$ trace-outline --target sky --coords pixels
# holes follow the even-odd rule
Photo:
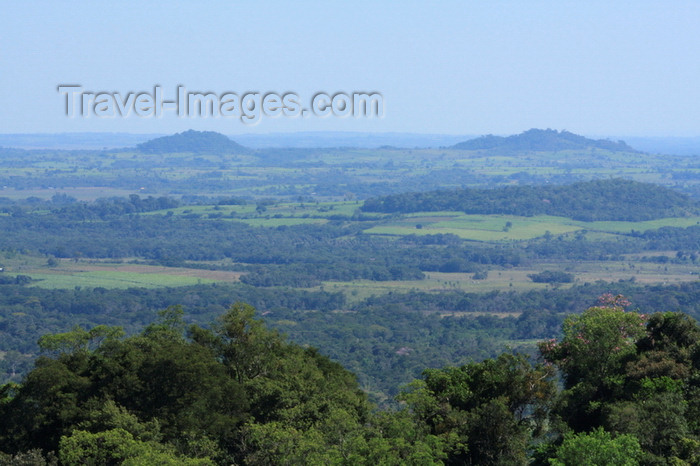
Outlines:
[[[189,129],[218,131],[227,134],[311,131],[348,131],[450,134],[515,134],[531,128],[550,128],[603,137],[646,136],[700,136],[700,1],[538,1],[444,1],[432,2],[392,1],[289,1],[108,2],[109,9],[94,1],[58,1],[14,2],[0,0],[0,133],[116,132],[173,133]],[[179,115],[172,105],[156,115],[147,98],[158,86],[162,100],[174,100],[180,86],[188,93],[213,93],[218,111],[227,94],[237,96],[227,114],[214,117],[183,113]],[[324,116],[313,114],[312,98],[318,94],[379,93],[382,101],[382,117],[343,115],[344,96],[338,97],[338,107],[318,105],[330,113]],[[298,105],[285,106],[271,97],[268,115],[261,111],[263,95],[294,95]],[[252,120],[241,118],[241,98],[247,94]],[[102,94],[100,107],[86,94]],[[61,85],[77,85],[70,93],[58,91]],[[128,113],[119,115],[118,98]],[[141,104],[134,101],[139,94],[146,94]],[[83,98],[87,106],[72,106]]]

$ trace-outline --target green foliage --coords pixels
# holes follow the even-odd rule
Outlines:
[[[209,458],[219,463],[228,463],[247,456],[254,457],[262,453],[240,443],[244,430],[263,448],[267,437],[274,434],[276,425],[284,425],[287,432],[298,432],[302,438],[313,438],[315,431],[330,433],[339,419],[357,432],[369,416],[369,406],[354,377],[340,366],[312,350],[289,344],[254,318],[255,310],[250,305],[236,304],[210,330],[192,325],[189,339],[183,334],[182,309],[176,306],[161,312],[159,321],[146,327],[141,334],[124,339],[105,338],[88,351],[86,335],[105,335],[104,331],[81,331],[53,346],[63,349],[55,358],[41,358],[21,386],[0,404],[0,416],[7,421],[0,427],[0,448],[58,450],[63,464],[101,464],[113,462],[128,464],[209,464]],[[330,437],[329,447],[343,439]]]
[[[365,424],[359,424],[345,413],[337,411],[330,413],[326,421],[309,430],[300,430],[283,423],[248,424],[245,431],[246,439],[254,448],[246,457],[246,464],[302,464],[381,465],[397,465],[434,466],[442,465],[447,456],[445,452],[446,444],[442,437],[429,435],[414,422],[406,410],[395,413],[377,413]]]
[[[554,363],[560,368],[564,377],[566,390],[561,393],[555,412],[576,431],[581,432],[595,428],[605,428],[608,432],[633,435],[643,451],[642,461],[646,464],[695,464],[699,454],[694,446],[700,432],[697,421],[697,384],[700,379],[696,359],[700,345],[700,328],[696,322],[679,313],[659,313],[649,316],[624,311],[622,307],[629,303],[619,296],[607,295],[602,307],[590,308],[581,315],[567,318],[563,328],[564,336],[561,341],[552,340],[540,343],[540,349],[545,359]]]
[[[251,452],[246,455],[246,463],[253,465],[276,464],[331,464],[338,461],[340,455],[336,451],[319,448],[323,443],[323,435],[316,429],[301,431],[293,427],[278,423],[250,424],[247,429],[247,441],[251,443]]]
[[[645,334],[644,318],[637,313],[625,312],[621,307],[592,307],[583,312],[580,316],[570,316],[563,322],[563,338],[559,342],[552,340],[540,344],[540,350],[546,360],[557,365],[563,372],[567,388],[571,388],[580,383],[584,383],[596,386],[616,383],[614,378],[628,358],[636,353],[635,342]]]
[[[504,354],[475,364],[424,370],[423,378],[410,384],[399,397],[402,406],[396,411],[373,412],[353,375],[312,348],[290,344],[255,318],[255,308],[238,302],[207,329],[193,324],[186,330],[182,308],[175,305],[160,312],[159,319],[137,335],[126,338],[108,328],[77,330],[43,342],[53,357],[43,356],[20,384],[5,384],[0,392],[0,440],[0,462],[24,461],[28,464],[52,464],[56,460],[42,452],[57,451],[62,464],[265,464],[420,465],[465,464],[501,465],[550,464],[697,464],[700,457],[698,345],[699,325],[685,315],[674,313],[655,314],[649,317],[622,310],[630,303],[620,295],[606,294],[598,306],[565,320],[562,341],[546,341],[540,345],[544,359],[560,367],[566,388],[557,393],[552,365],[531,364],[525,355]]]
[[[693,436],[689,431],[686,416],[686,403],[681,394],[670,392],[662,392],[634,402],[624,401],[610,403],[607,407],[606,424],[611,431],[633,435],[638,439],[641,446],[650,458],[665,458],[679,457],[682,453],[682,444],[684,440]]]
[[[268,374],[275,369],[268,364],[274,364],[272,356],[279,356],[284,346],[279,335],[266,329],[262,321],[254,319],[255,313],[255,307],[242,303],[235,303],[227,313],[222,316],[215,326],[214,333],[204,331],[198,328],[193,329],[193,336],[196,341],[204,345],[209,344],[230,372],[233,378],[240,382]]]
[[[557,365],[562,373],[566,390],[563,394],[559,409],[565,420],[576,430],[586,430],[602,423],[601,400],[619,396],[624,389],[624,378],[621,373],[627,363],[633,359],[636,353],[636,341],[645,334],[644,318],[637,313],[626,312],[620,307],[594,307],[586,310],[579,316],[570,316],[563,323],[563,337],[560,342],[553,339],[540,343],[539,348],[545,360]]]
[[[52,453],[45,455],[43,453],[40,449],[33,449],[28,451],[17,453],[13,455],[7,454],[0,452],[0,466],[58,466],[58,458]]]
[[[158,312],[158,321],[147,326],[144,330],[144,335],[169,339],[183,339],[186,325],[183,319],[184,313],[182,306],[178,305],[174,305]]]
[[[523,463],[535,440],[554,448],[568,429],[581,433],[603,425],[615,440],[628,433],[638,439],[648,463],[700,463],[700,355],[697,324],[677,313],[650,315],[642,335],[631,334],[614,347],[619,321],[581,317],[568,344],[544,353],[563,373],[568,388],[555,397],[547,368],[526,366],[503,357],[457,368],[433,369],[405,395],[406,409],[374,415],[354,376],[325,355],[355,371],[364,390],[382,401],[426,367],[442,367],[495,356],[508,342],[532,351],[531,339],[556,336],[564,316],[584,309],[603,291],[625,292],[644,310],[679,309],[700,317],[700,282],[667,286],[604,283],[522,293],[398,292],[393,280],[421,280],[426,272],[473,273],[474,279],[550,258],[602,260],[640,251],[677,251],[675,256],[655,256],[647,260],[691,267],[700,249],[700,228],[691,217],[640,224],[582,224],[595,219],[637,220],[697,213],[698,204],[680,194],[652,185],[608,178],[631,176],[698,193],[692,175],[696,161],[633,154],[625,144],[590,140],[564,132],[534,130],[511,138],[490,137],[476,141],[471,155],[448,150],[246,150],[219,134],[188,132],[143,144],[140,155],[127,151],[27,151],[0,148],[1,185],[51,199],[0,200],[4,274],[0,279],[0,375],[23,383],[0,387],[0,451],[0,462],[52,463],[49,452],[63,445],[76,462],[116,461],[135,464],[202,463],[325,463],[358,464]],[[244,272],[243,284],[119,291],[102,289],[37,290],[38,276],[17,275],[4,259],[33,272],[23,261],[28,249],[53,274],[69,274],[66,258],[142,260],[152,263]],[[441,226],[457,229],[481,222],[483,244],[463,241],[455,234],[431,235],[438,219],[355,212],[360,202],[310,206],[309,194],[363,199],[406,191],[505,185],[512,187],[394,195],[369,201],[364,207],[392,212],[449,207],[467,211],[511,212],[519,216],[556,213],[580,220],[530,218],[531,233],[521,234],[520,219],[499,217],[455,218]],[[325,281],[374,280],[390,292],[360,300],[304,288],[335,286]],[[82,202],[54,190],[97,186],[110,189],[108,196],[137,191],[155,194]],[[265,309],[269,324],[288,333],[300,346],[290,344],[256,320],[252,310],[237,299]],[[365,234],[379,228],[402,230],[423,234],[394,239]],[[518,240],[542,235],[543,229],[552,231],[542,239],[494,244],[492,235]],[[299,204],[262,200],[260,196],[299,197]],[[595,232],[565,234],[579,228],[609,232],[602,241]],[[222,313],[222,319],[204,328],[187,324],[205,322]],[[590,347],[578,346],[578,331],[594,342]],[[547,420],[548,400],[557,398],[553,417]],[[503,153],[528,150],[528,157],[503,157]],[[32,372],[26,369],[40,348],[43,352]],[[541,149],[571,151],[566,154],[536,153]],[[131,337],[125,339],[114,325],[122,325]],[[154,324],[155,311],[169,306]],[[604,181],[569,184],[594,177]],[[286,226],[309,221],[323,224]],[[515,316],[498,318],[505,309]]]
[[[45,335],[38,339],[38,344],[40,349],[45,352],[64,353],[75,353],[81,351],[87,351],[92,347],[98,346],[104,340],[117,339],[123,336],[125,331],[120,327],[110,327],[103,325],[99,325],[87,331],[77,326],[69,332],[51,335]]]
[[[63,465],[70,466],[77,466],[87,464],[115,464],[136,466],[141,465],[166,465],[201,466],[214,465],[215,463],[207,458],[188,458],[178,455],[173,448],[154,442],[144,442],[137,440],[128,432],[119,428],[96,433],[92,433],[80,430],[74,430],[71,435],[62,437],[59,446],[59,457]]]
[[[572,218],[577,220],[590,221],[612,220],[637,221],[686,215],[700,211],[698,203],[683,195],[656,185],[620,179],[582,182],[563,186],[550,185],[540,186],[512,186],[489,189],[468,188],[450,191],[443,190],[419,193],[412,192],[365,200],[362,211],[391,213],[400,212],[460,211],[470,214],[502,214],[528,216],[545,214]]]
[[[91,401],[86,404],[86,408],[93,405],[98,405],[93,409],[89,410],[85,417],[85,420],[78,424],[77,428],[91,432],[100,432],[115,429],[120,429],[125,431],[132,435],[135,439],[146,441],[160,441],[162,437],[160,430],[160,424],[157,419],[153,419],[147,422],[141,422],[137,416],[124,407],[119,405],[109,398],[102,403]]]
[[[538,283],[568,283],[572,282],[574,278],[573,274],[568,273],[560,271],[552,271],[546,270],[540,273],[532,274],[527,275],[533,282]]]
[[[4,276],[0,276],[0,285],[21,285],[21,286],[30,284],[34,280],[30,276],[18,274],[19,275],[11,276],[8,275]]]
[[[637,466],[642,456],[642,451],[636,438],[632,435],[620,435],[613,437],[611,433],[605,431],[601,426],[590,433],[570,434],[566,435],[562,444],[556,451],[556,457],[549,460],[550,465],[555,466]]]
[[[409,465],[441,465],[448,457],[447,450],[458,441],[455,435],[431,435],[424,425],[415,422],[412,414],[406,408],[397,412],[390,412],[378,413],[372,418],[368,429],[365,429],[364,440],[360,442],[356,456],[359,456],[358,464],[362,463],[361,459],[368,465],[382,464],[399,466],[404,464]]]
[[[503,354],[497,358],[454,368],[425,370],[424,381],[416,383],[400,397],[410,407],[418,422],[426,426],[431,434],[442,437],[449,450],[449,463],[484,464],[526,464],[528,443],[543,433],[549,402],[555,391],[551,371],[542,366],[531,366],[525,357]]]
[[[494,292],[468,293],[457,291],[430,292],[422,291],[393,292],[348,303],[340,292],[327,292],[272,288],[255,288],[239,284],[222,284],[160,289],[138,289],[118,290],[94,289],[49,290],[17,287],[5,288],[0,296],[0,306],[6,311],[0,318],[0,351],[7,351],[0,365],[6,380],[19,381],[33,363],[32,353],[39,352],[36,341],[43,334],[68,331],[77,320],[85,329],[99,325],[122,325],[129,334],[135,334],[155,319],[159,311],[168,306],[187,302],[186,322],[208,323],[224,312],[236,300],[247,302],[267,311],[265,318],[268,325],[286,333],[292,342],[322,348],[323,354],[342,364],[357,375],[361,386],[376,400],[386,403],[398,392],[398,387],[419,376],[424,368],[456,364],[497,356],[508,343],[523,351],[533,352],[532,340],[557,336],[564,317],[589,306],[604,292],[624,293],[645,313],[666,306],[677,308],[695,317],[700,316],[700,282],[664,286],[624,283],[601,283],[554,290],[535,290],[528,292]],[[496,318],[500,311],[515,309],[523,314],[519,316]],[[685,367],[674,363],[675,371]],[[668,358],[661,358],[659,362],[668,363]],[[442,317],[455,313],[460,317]]]

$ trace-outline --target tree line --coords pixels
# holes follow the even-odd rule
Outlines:
[[[367,199],[361,208],[368,212],[402,213],[440,211],[459,211],[471,214],[499,214],[524,216],[545,215],[561,216],[583,221],[642,221],[668,217],[696,215],[700,212],[699,204],[685,195],[657,185],[621,179],[579,182],[568,185],[511,186],[488,189],[467,188],[463,189],[405,193]]]

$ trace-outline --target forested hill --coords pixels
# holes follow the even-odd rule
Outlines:
[[[407,193],[367,199],[361,209],[370,212],[400,213],[439,211],[461,211],[471,214],[502,214],[528,216],[545,214],[566,217],[586,221],[610,220],[615,221],[641,221],[667,217],[695,215],[700,211],[700,204],[682,194],[661,186],[621,179],[580,182],[569,185],[513,186],[490,189],[463,189],[448,191],[434,191],[419,193]]]
[[[506,137],[487,135],[459,143],[451,147],[452,149],[471,150],[527,151],[548,151],[581,150],[592,148],[612,151],[633,152],[638,152],[623,141],[595,140],[566,131],[531,129],[520,134]]]
[[[249,149],[233,141],[224,135],[219,133],[208,131],[201,132],[199,131],[189,130],[181,133],[177,133],[173,135],[156,138],[137,145],[137,149],[141,152],[154,154],[173,153],[179,153],[216,154],[231,153],[242,154],[250,152]]]

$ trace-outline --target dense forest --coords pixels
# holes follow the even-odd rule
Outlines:
[[[415,291],[374,296],[352,303],[342,293],[336,292],[254,287],[243,284],[218,284],[158,289],[133,288],[125,290],[97,288],[89,289],[50,290],[10,284],[0,286],[0,307],[4,310],[0,323],[0,350],[7,354],[0,364],[0,375],[6,380],[19,381],[33,361],[26,355],[38,353],[37,341],[42,334],[66,331],[75,325],[90,327],[101,325],[120,326],[130,335],[152,322],[162,307],[183,304],[186,323],[205,325],[223,312],[235,301],[245,301],[264,311],[267,325],[281,331],[296,343],[315,347],[356,374],[361,385],[377,403],[388,404],[401,385],[418,376],[422,369],[494,357],[506,346],[533,353],[532,340],[556,337],[565,318],[595,304],[596,297],[604,293],[625,293],[640,312],[651,313],[658,309],[683,311],[696,319],[700,318],[700,284],[693,282],[682,285],[643,285],[625,282],[574,286],[568,289],[552,289],[523,292],[503,292],[467,293],[456,291],[437,293]]]
[[[509,214],[527,216],[543,214],[568,217],[585,221],[617,220],[624,221],[638,221],[697,214],[700,208],[698,202],[674,191],[650,184],[618,179],[614,180],[600,180],[553,186],[518,186],[493,189],[468,189],[398,194],[366,200],[362,208],[366,212],[410,212],[454,210],[472,214]]]
[[[0,388],[0,460],[7,464],[222,464],[381,464],[580,465],[695,464],[700,460],[698,413],[700,329],[696,321],[681,313],[642,314],[624,310],[630,303],[620,295],[601,295],[598,304],[563,321],[561,337],[539,342],[539,363],[519,354],[504,353],[481,362],[425,370],[420,378],[402,389],[399,410],[376,411],[361,390],[352,374],[313,349],[293,345],[255,318],[252,306],[236,303],[208,327],[184,324],[182,308],[175,306],[162,311],[158,320],[128,338],[119,327],[100,326],[41,336],[39,343],[44,354],[20,384],[9,383]],[[556,384],[557,373],[564,384]]]

